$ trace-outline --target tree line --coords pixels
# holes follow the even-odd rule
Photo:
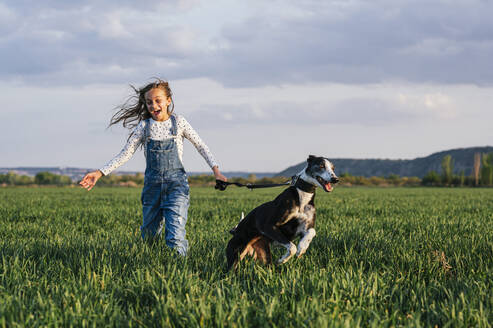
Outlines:
[[[0,174],[0,185],[5,186],[18,186],[41,185],[46,185],[65,186],[73,184],[72,179],[68,176],[55,174],[50,172],[39,172],[33,177],[25,175],[20,175],[13,172],[9,172],[5,174]]]
[[[55,186],[62,186],[75,185],[79,182],[74,182],[67,176],[54,174],[49,172],[40,172],[33,177],[23,175],[19,175],[12,172],[5,174],[0,174],[0,186],[32,186],[37,185],[44,186],[48,185]],[[355,185],[372,186],[419,186],[421,183],[421,179],[414,177],[400,177],[397,175],[390,175],[387,177],[372,177],[368,178],[360,176],[355,176],[345,173],[340,176],[340,184],[347,186]],[[115,187],[142,187],[144,183],[144,176],[141,172],[134,175],[118,175],[112,174],[101,177],[98,181],[98,186]],[[253,173],[246,177],[233,177],[227,180],[233,182],[238,182],[244,184],[250,183],[261,184],[277,184],[289,181],[290,177],[266,177],[259,179]],[[211,187],[215,185],[215,177],[212,175],[199,175],[189,176],[188,181],[191,186],[209,186]]]
[[[473,173],[467,176],[464,171],[454,174],[454,159],[449,155],[443,157],[441,164],[441,171],[437,172],[433,170],[429,172],[421,179],[417,177],[401,177],[395,174],[391,174],[385,177],[381,176],[366,177],[362,176],[354,176],[348,173],[341,174],[339,184],[345,186],[459,186],[493,186],[493,153],[487,154],[474,154],[474,160]],[[0,186],[27,186],[38,185],[65,186],[77,184],[79,182],[73,182],[69,176],[55,174],[50,172],[39,172],[34,177],[23,175],[19,175],[13,172],[5,174],[0,174]],[[107,176],[103,176],[98,182],[98,186],[118,187],[141,187],[144,183],[144,174],[138,173],[134,175],[127,174],[121,175],[111,174]],[[271,183],[276,184],[288,181],[290,177],[265,177],[258,180],[255,174],[251,174],[247,177],[234,177],[229,179],[230,182],[265,184]],[[214,175],[193,175],[188,178],[190,186],[215,186],[215,180]]]
[[[441,163],[441,172],[439,173],[433,170],[427,173],[422,180],[422,185],[427,186],[486,186],[490,187],[493,186],[493,153],[485,154],[475,153],[473,161],[473,170],[471,175],[466,175],[463,170],[458,173],[460,174],[454,174],[454,161],[451,155],[444,156]]]
[[[5,174],[0,174],[0,186],[30,186],[34,185],[45,186],[66,186],[78,184],[78,181],[74,182],[69,176],[56,174],[49,172],[38,172],[34,177],[25,175],[20,175],[13,172],[9,172]],[[134,175],[112,175],[104,176],[98,180],[98,186],[124,186],[131,187],[142,186],[144,181],[144,176],[141,172]]]

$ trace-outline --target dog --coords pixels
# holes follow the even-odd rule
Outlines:
[[[232,268],[248,254],[266,264],[270,264],[272,260],[270,249],[270,244],[274,242],[286,247],[286,252],[278,261],[279,265],[285,263],[296,254],[299,258],[305,253],[316,233],[315,228],[315,219],[316,213],[314,201],[316,188],[320,187],[326,192],[331,192],[333,188],[332,184],[338,183],[339,179],[334,172],[334,166],[327,158],[310,155],[307,160],[307,165],[296,177],[296,181],[273,200],[260,205],[247,214],[230,232],[233,236],[228,243],[226,250],[227,264],[228,271]],[[300,240],[297,247],[292,241],[299,236]]]

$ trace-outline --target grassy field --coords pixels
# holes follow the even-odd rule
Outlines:
[[[226,232],[237,223],[242,211],[248,211],[262,202],[272,199],[282,189],[248,191],[231,187],[225,192],[193,187],[187,228],[190,250],[188,259],[177,258],[163,243],[150,247],[140,241],[139,226],[141,222],[140,188],[96,188],[90,192],[76,188],[0,188],[0,327],[34,326],[173,326],[290,327],[447,326],[490,327],[493,319],[493,189],[377,188],[337,188],[330,195],[317,191],[317,234],[308,251],[301,259],[294,259],[281,266],[264,267],[249,260],[241,263],[236,273],[225,273],[225,247],[230,235]],[[274,257],[280,256],[283,250],[275,248]]]

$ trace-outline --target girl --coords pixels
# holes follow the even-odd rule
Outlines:
[[[125,146],[120,153],[99,170],[87,173],[79,184],[88,190],[92,189],[101,176],[107,175],[130,159],[139,145],[143,146],[146,159],[146,166],[143,191],[141,197],[143,208],[143,223],[141,227],[142,239],[151,240],[160,235],[164,224],[166,244],[177,251],[181,255],[185,256],[188,249],[188,242],[185,237],[185,228],[189,203],[189,187],[186,174],[182,163],[183,145],[183,136],[191,141],[213,170],[216,180],[228,181],[220,172],[217,163],[207,147],[195,131],[183,117],[173,113],[174,105],[170,88],[168,83],[160,79],[138,90],[134,88],[136,95],[130,98],[111,119],[110,126],[122,122],[123,126],[133,128]]]

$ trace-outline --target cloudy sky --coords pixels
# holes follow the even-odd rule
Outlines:
[[[241,170],[274,173],[306,159],[308,153],[333,158],[413,158],[452,148],[493,145],[493,1],[481,0],[420,0],[254,1],[218,0],[121,1],[0,0],[0,139],[0,167],[27,166],[62,166],[99,168],[123,148],[128,132],[119,126],[106,129],[115,107],[123,102],[131,92],[129,85],[142,86],[155,76],[168,80],[174,93],[175,111],[186,118],[209,146],[224,171]],[[208,165],[188,142],[185,148],[185,167],[190,171],[208,171]],[[119,170],[144,170],[143,153],[137,153]]]

